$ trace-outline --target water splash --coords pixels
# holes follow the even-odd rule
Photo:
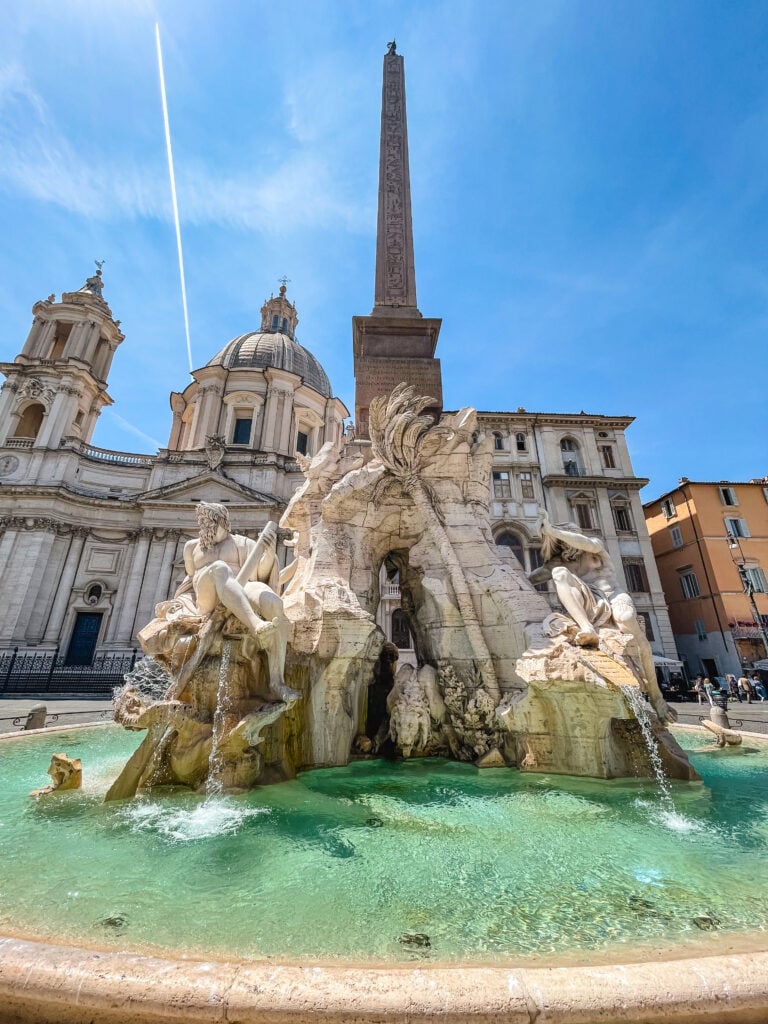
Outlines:
[[[678,817],[672,798],[669,781],[665,773],[658,743],[653,733],[648,707],[639,687],[629,686],[623,686],[622,691],[628,706],[635,716],[640,726],[642,734],[648,753],[649,761],[658,787],[662,811],[671,820]]]
[[[133,802],[120,810],[120,820],[134,833],[152,833],[175,842],[186,842],[236,834],[248,819],[269,814],[268,808],[257,808],[238,805],[224,798],[208,797],[190,809],[183,807],[169,808],[166,802],[153,800]]]
[[[223,775],[224,761],[221,751],[221,745],[224,735],[228,715],[231,710],[232,696],[230,685],[231,641],[225,640],[222,647],[216,703],[214,715],[208,773],[206,783],[206,798],[222,795],[223,789]]]

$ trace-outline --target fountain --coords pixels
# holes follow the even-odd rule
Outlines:
[[[116,699],[116,719],[126,730],[71,731],[54,746],[72,748],[84,765],[83,789],[43,795],[26,809],[19,838],[3,852],[11,884],[30,878],[30,898],[5,895],[5,929],[21,937],[4,939],[0,987],[14,1020],[82,1020],[59,993],[75,993],[89,1020],[286,1019],[293,1013],[336,1019],[522,1020],[546,1009],[562,1020],[605,1019],[617,986],[633,987],[627,1019],[704,1019],[714,991],[725,1001],[720,1019],[761,1020],[768,960],[750,935],[768,922],[768,905],[747,879],[765,855],[759,812],[719,798],[725,772],[759,770],[766,756],[709,758],[708,790],[694,784],[700,775],[669,729],[672,717],[647,670],[648,648],[600,541],[542,519],[547,563],[565,611],[554,614],[521,571],[500,558],[487,524],[492,442],[480,434],[471,408],[436,421],[423,412],[430,402],[403,385],[370,407],[370,441],[328,444],[301,465],[305,478],[280,521],[296,557],[279,573],[274,556],[278,527],[269,523],[256,543],[231,532],[224,507],[200,506],[200,537],[185,546],[188,580],[139,635],[148,658]],[[374,622],[380,567],[385,561],[397,567],[415,635],[418,665],[393,670],[391,649]],[[656,949],[720,953],[724,942],[739,955],[730,968],[703,956],[688,969],[655,963],[656,1011],[641,964],[593,967],[628,945],[631,959],[657,958]],[[13,774],[25,788],[52,741],[36,734],[17,746]],[[384,723],[365,737],[369,690],[376,680],[387,689]],[[720,893],[711,875],[736,859],[744,881]],[[755,828],[734,846],[731,834],[751,818]],[[388,744],[399,757],[389,763],[376,757]],[[11,786],[2,814],[20,806]],[[574,962],[562,976],[542,965]],[[186,960],[166,959],[180,945]]]

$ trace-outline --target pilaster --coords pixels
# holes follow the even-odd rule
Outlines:
[[[70,599],[72,590],[79,567],[86,537],[88,533],[87,529],[77,528],[73,531],[72,537],[61,578],[58,584],[56,595],[48,622],[45,630],[44,639],[45,643],[59,644],[61,640],[61,631]]]

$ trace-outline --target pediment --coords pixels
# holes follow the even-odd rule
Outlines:
[[[142,505],[162,503],[167,504],[189,505],[193,501],[221,502],[223,499],[233,503],[260,506],[267,508],[284,507],[285,501],[273,495],[266,494],[242,484],[224,475],[220,472],[206,471],[168,485],[143,492],[136,497],[136,501]]]

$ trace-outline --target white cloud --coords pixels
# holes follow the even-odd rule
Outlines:
[[[113,221],[125,218],[154,218],[170,221],[171,211],[167,172],[160,156],[140,159],[130,167],[87,145],[75,147],[54,122],[44,101],[17,65],[0,68],[0,188],[6,192],[57,205],[77,214],[99,220]],[[182,224],[224,224],[240,229],[270,232],[337,226],[356,232],[369,230],[374,220],[370,207],[349,196],[349,188],[324,156],[309,152],[309,145],[298,144],[277,166],[272,160],[267,168],[249,166],[235,174],[223,175],[201,161],[192,165],[177,156],[177,183]]]

